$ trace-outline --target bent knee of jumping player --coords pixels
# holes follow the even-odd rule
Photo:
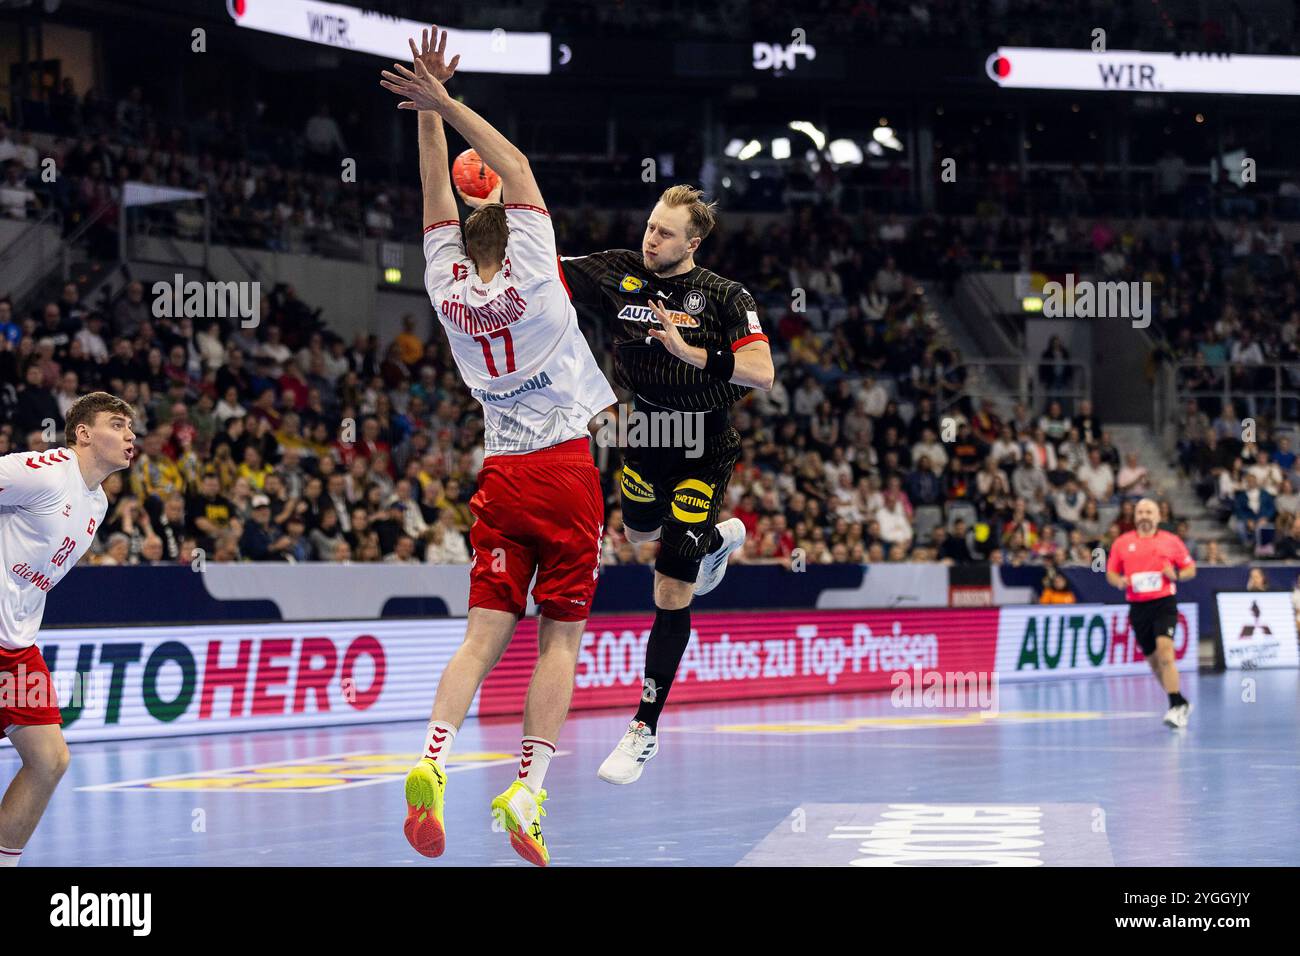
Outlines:
[[[656,541],[660,539],[662,531],[662,527],[657,527],[651,531],[640,531],[630,527],[625,524],[624,531],[628,541],[633,544],[637,544]]]

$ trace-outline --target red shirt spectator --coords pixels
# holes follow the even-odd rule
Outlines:
[[[759,516],[754,507],[754,500],[752,495],[745,495],[733,510],[733,516],[741,520],[745,527],[747,535],[751,536],[755,534]]]

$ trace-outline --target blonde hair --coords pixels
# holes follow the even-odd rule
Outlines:
[[[687,229],[687,238],[698,238],[702,240],[708,236],[716,224],[716,202],[707,203],[703,201],[703,191],[690,185],[680,184],[666,189],[662,194],[659,201],[670,208],[688,207],[689,215],[689,223]]]

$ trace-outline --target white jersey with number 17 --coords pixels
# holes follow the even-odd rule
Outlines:
[[[487,284],[481,280],[466,253],[458,220],[435,223],[424,229],[425,285],[450,343],[461,377],[484,409],[485,455],[525,453],[588,435],[588,422],[616,399],[579,328],[576,315],[558,269],[553,228],[547,210],[526,204],[505,204],[509,230],[503,267]]]

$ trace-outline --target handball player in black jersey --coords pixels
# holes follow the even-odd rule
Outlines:
[[[730,423],[729,408],[752,388],[771,389],[775,371],[753,298],[742,285],[694,264],[694,255],[715,224],[715,204],[703,202],[701,190],[681,184],[665,191],[649,216],[641,250],[613,250],[561,260],[561,275],[579,313],[613,331],[615,384],[631,393],[635,412],[644,415],[696,414],[703,441],[690,447],[624,447],[621,494],[625,527],[630,542],[660,541],[654,579],[655,619],[647,645],[641,702],[626,734],[598,771],[601,778],[615,784],[632,784],[657,751],[657,722],[690,637],[690,605],[694,595],[711,592],[723,578],[729,557],[744,544],[745,527],[737,518],[718,523],[728,481],[740,451],[740,437]]]

